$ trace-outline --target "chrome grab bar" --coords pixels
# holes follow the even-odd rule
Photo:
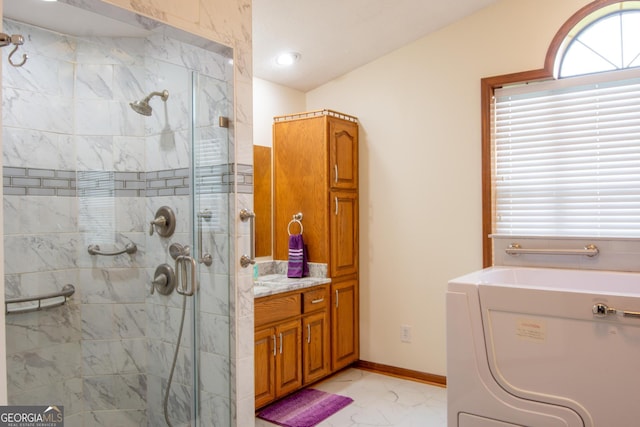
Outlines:
[[[210,209],[205,209],[197,213],[198,221],[198,262],[203,264],[206,266],[211,266],[213,261],[211,253],[203,253],[203,226],[202,222],[204,218],[204,220],[209,221],[212,217],[212,213]]]
[[[589,244],[581,249],[524,249],[517,243],[511,243],[505,251],[508,255],[531,254],[565,255],[585,255],[593,258],[599,254],[599,250],[595,244]]]
[[[131,254],[137,252],[137,245],[134,243],[127,243],[123,249],[118,251],[110,252],[102,252],[100,246],[96,244],[92,244],[88,246],[88,252],[90,255],[113,256],[119,255],[124,253]]]
[[[245,222],[250,220],[250,255],[243,254],[240,259],[240,263],[243,268],[248,267],[251,263],[251,265],[255,264],[255,213],[247,210],[248,209],[242,209],[239,214],[241,221]]]
[[[197,284],[196,275],[196,268],[197,266],[196,261],[193,257],[185,255],[178,255],[175,260],[175,270],[176,286],[175,288],[178,293],[185,296],[193,296],[196,291]],[[189,265],[191,268],[189,273],[188,269]],[[190,287],[186,285],[190,281]]]
[[[65,304],[68,298],[73,295],[75,291],[75,287],[69,283],[63,286],[61,291],[53,293],[29,297],[22,297],[9,299],[5,300],[5,314],[11,314],[22,313],[41,310],[47,308],[56,307]],[[10,308],[9,305],[14,304],[30,302],[34,302],[37,301],[37,305],[31,306],[25,306]],[[56,298],[61,298],[62,296],[64,300],[44,305],[41,303],[45,300]]]
[[[640,312],[629,311],[623,310],[619,310],[608,306],[605,304],[599,303],[592,306],[592,313],[597,317],[605,317],[608,315],[616,315],[624,317],[640,318]]]

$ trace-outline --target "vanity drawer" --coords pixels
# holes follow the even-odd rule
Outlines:
[[[274,298],[268,298],[264,300],[256,300],[254,310],[255,316],[254,320],[255,326],[261,325],[286,319],[295,316],[299,316],[301,313],[301,295],[298,293]]]
[[[303,313],[306,313],[327,308],[329,294],[328,293],[328,286],[323,286],[303,293]]]

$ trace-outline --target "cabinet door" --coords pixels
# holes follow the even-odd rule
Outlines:
[[[330,184],[331,188],[342,189],[355,189],[358,185],[358,127],[357,123],[333,118],[329,118],[329,152]]]
[[[330,272],[332,278],[354,274],[358,272],[358,201],[357,194],[353,192],[331,192],[332,208],[332,212],[330,212],[330,241],[331,253]]]
[[[330,347],[328,323],[328,313],[324,310],[316,313],[304,316],[302,320],[304,338],[303,345],[303,379],[305,384],[315,381],[325,376],[329,373],[330,363]]]
[[[276,334],[278,346],[276,361],[276,396],[281,396],[297,389],[302,386],[301,351],[301,325],[300,318],[276,326]]]
[[[332,284],[332,313],[331,318],[332,340],[332,371],[338,370],[358,360],[359,356],[359,329],[358,296],[358,282],[355,280],[349,280]]]
[[[275,385],[275,365],[276,337],[274,328],[266,328],[255,332],[254,353],[255,393],[255,406],[258,408],[274,400],[276,396]]]

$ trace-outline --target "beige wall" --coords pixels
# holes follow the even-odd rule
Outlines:
[[[253,126],[254,140],[254,145],[268,146],[272,147],[272,131],[273,117],[279,115],[288,114],[305,111],[306,107],[305,100],[305,93],[260,79],[256,78],[253,81],[253,94],[254,98],[253,111],[254,122]]]
[[[480,86],[480,78],[514,72],[542,68],[549,43],[562,24],[576,11],[589,2],[585,0],[501,0],[488,8],[381,58],[306,94],[306,109],[330,108],[359,117],[361,125],[360,170],[361,360],[446,376],[445,295],[448,280],[482,267],[481,228]],[[412,343],[400,342],[400,329],[402,324],[411,325]]]

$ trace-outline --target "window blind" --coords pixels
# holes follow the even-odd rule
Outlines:
[[[505,235],[538,236],[640,237],[640,75],[633,69],[633,73],[621,72],[573,78],[496,90],[493,108],[494,233]]]

